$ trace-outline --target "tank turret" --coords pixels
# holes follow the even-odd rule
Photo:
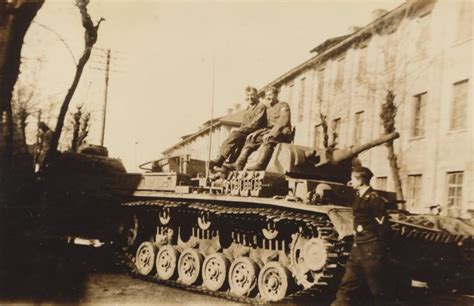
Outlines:
[[[398,133],[384,134],[380,137],[364,144],[343,149],[323,148],[314,148],[281,143],[276,146],[272,157],[267,166],[265,171],[275,173],[286,174],[293,177],[297,177],[319,179],[324,179],[344,183],[350,178],[352,159],[362,152],[363,152],[381,144],[390,142],[399,137]]]
[[[352,196],[352,188],[345,186],[350,179],[354,158],[360,153],[374,147],[394,140],[399,137],[399,133],[385,134],[376,139],[361,145],[348,147],[344,149],[326,148],[314,148],[285,143],[280,143],[276,145],[271,158],[264,171],[234,171],[227,178],[229,194],[244,196],[266,197],[290,195],[311,202],[311,193],[319,194],[322,200],[325,194],[338,194],[336,202],[346,203]],[[256,151],[257,163],[260,153]],[[248,165],[256,162],[250,159]],[[332,202],[337,197],[332,197]]]

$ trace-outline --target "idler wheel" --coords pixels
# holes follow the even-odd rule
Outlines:
[[[225,287],[227,280],[227,274],[229,269],[230,263],[228,259],[224,255],[220,253],[215,253],[207,256],[206,257],[203,264],[202,275],[204,285],[211,291],[217,291]]]
[[[255,262],[247,257],[238,257],[232,264],[229,270],[229,284],[231,293],[237,296],[250,296],[252,292],[256,287],[257,283],[257,278],[259,269]]]
[[[181,255],[178,262],[178,268],[179,280],[185,285],[191,285],[196,283],[200,280],[199,278],[201,273],[201,269],[203,262],[203,255],[194,249],[189,248],[184,251]]]
[[[158,250],[156,246],[151,242],[143,242],[139,247],[136,254],[136,258],[135,262],[137,270],[140,274],[145,275],[149,275],[154,268],[155,264],[155,258]]]
[[[161,247],[157,254],[156,261],[156,266],[157,274],[159,278],[165,280],[169,280],[175,278],[177,274],[177,267],[179,255],[179,251],[174,247],[170,245],[166,245]]]
[[[284,298],[287,294],[289,290],[290,279],[291,280],[289,271],[285,268],[278,262],[267,262],[262,269],[259,274],[258,281],[258,287],[261,297],[265,301],[278,301]]]

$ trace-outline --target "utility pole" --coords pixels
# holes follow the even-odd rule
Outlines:
[[[101,146],[104,146],[105,131],[106,121],[107,101],[108,95],[108,88],[109,78],[111,51],[110,49],[107,49],[106,73],[105,80],[105,91],[104,96],[103,111],[102,124],[102,128],[100,142]]]

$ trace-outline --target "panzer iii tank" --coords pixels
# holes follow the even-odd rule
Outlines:
[[[270,160],[263,171],[234,171],[211,183],[205,175],[205,163],[183,157],[167,158],[149,163],[148,172],[143,174],[122,174],[113,188],[129,199],[122,203],[124,218],[119,226],[119,243],[128,255],[131,270],[142,277],[220,296],[248,301],[276,301],[295,295],[318,294],[322,296],[335,291],[343,271],[343,266],[349,254],[352,236],[352,214],[350,206],[354,193],[353,189],[345,185],[350,179],[352,160],[358,154],[373,147],[399,138],[395,132],[363,145],[344,149],[319,149],[283,143],[277,144]],[[395,207],[395,198],[392,193],[383,192],[388,205]]]
[[[320,300],[331,295],[336,290],[351,248],[352,234],[352,214],[350,206],[354,196],[354,189],[345,185],[349,181],[353,158],[363,151],[397,138],[399,134],[389,134],[363,145],[344,149],[320,149],[281,143],[276,146],[271,159],[263,171],[232,171],[211,182],[206,175],[206,162],[183,156],[166,158],[143,165],[147,173],[127,173],[120,160],[97,154],[63,153],[51,167],[45,180],[42,201],[50,234],[65,237],[71,242],[91,245],[96,247],[108,242],[118,247],[116,253],[127,271],[145,279],[243,302],[277,301],[288,297],[314,295]],[[392,210],[390,216],[395,235],[392,249],[399,272],[409,277],[446,287],[448,279],[472,285],[474,224],[469,220],[429,215],[414,215],[397,209],[394,193],[378,191]]]

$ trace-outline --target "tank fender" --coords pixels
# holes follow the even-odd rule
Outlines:
[[[353,235],[353,217],[352,208],[348,207],[340,207],[336,208],[329,209],[328,213],[329,218],[333,225],[335,230],[338,235],[338,239],[340,240],[346,237]]]

